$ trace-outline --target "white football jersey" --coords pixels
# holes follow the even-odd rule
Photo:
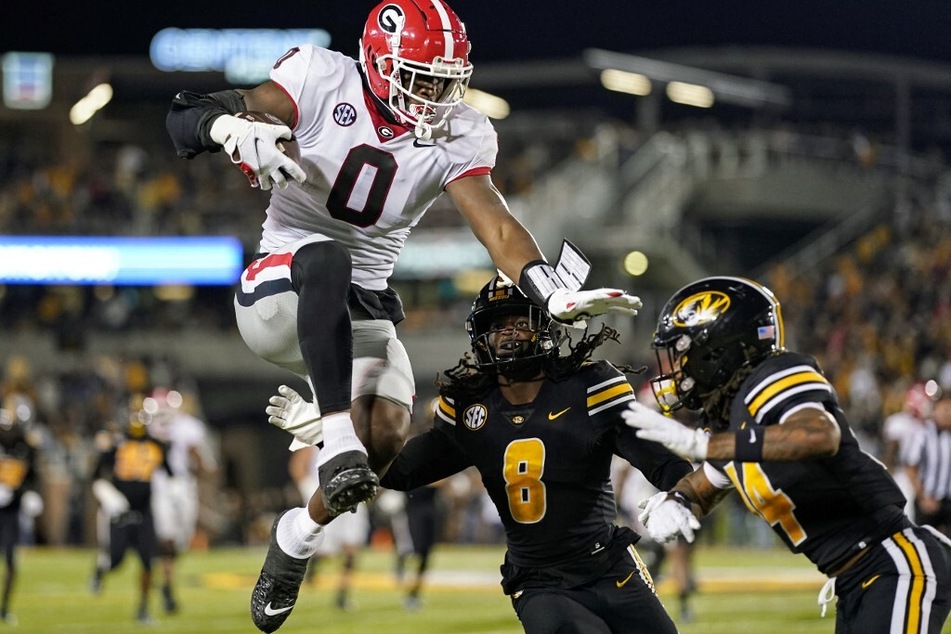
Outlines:
[[[310,45],[292,49],[276,63],[269,76],[291,96],[298,110],[298,123],[294,131],[307,177],[303,186],[293,182],[285,189],[273,188],[259,250],[269,253],[285,244],[317,233],[347,246],[353,262],[352,282],[370,290],[384,290],[407,236],[449,182],[464,176],[488,174],[494,166],[498,147],[495,129],[484,115],[462,103],[454,108],[444,128],[434,131],[433,140],[418,140],[410,129],[387,121],[378,111],[371,95],[365,91],[357,61],[340,53]]]
[[[193,478],[191,451],[197,450],[206,469],[215,469],[215,459],[210,446],[206,425],[200,420],[183,412],[170,412],[158,415],[149,429],[150,435],[168,444],[168,452],[167,459],[173,476],[188,479]]]
[[[906,465],[913,461],[913,454],[917,452],[918,438],[924,431],[924,423],[905,411],[900,411],[890,415],[883,421],[882,436],[885,441],[892,441],[898,443],[899,449],[897,459],[900,466]]]

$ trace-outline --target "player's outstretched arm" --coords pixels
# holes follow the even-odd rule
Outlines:
[[[833,417],[819,406],[799,409],[784,419],[781,425],[760,426],[754,425],[737,432],[721,432],[710,435],[699,429],[691,429],[637,402],[633,402],[623,414],[626,424],[637,429],[637,437],[663,444],[672,451],[690,460],[698,461],[707,459],[728,460],[736,459],[744,462],[777,461],[788,462],[834,455],[838,450],[841,437],[841,430]]]
[[[572,323],[610,312],[634,316],[642,305],[640,299],[618,289],[600,289],[585,291],[568,290],[546,261],[531,233],[511,214],[503,197],[487,176],[472,176],[451,182],[447,189],[454,203],[468,222],[474,234],[486,248],[496,267],[519,286],[534,301],[547,309],[553,318],[564,323]]]
[[[640,298],[630,295],[624,290],[608,288],[572,291],[562,288],[556,290],[547,298],[546,307],[553,318],[563,323],[572,323],[603,314],[612,313],[635,317],[642,306]]]
[[[707,458],[708,450],[708,436],[703,429],[691,429],[670,418],[663,415],[639,402],[635,401],[628,404],[627,410],[622,413],[622,417],[627,425],[636,429],[636,437],[662,444],[674,453],[688,460],[695,461],[702,461]]]

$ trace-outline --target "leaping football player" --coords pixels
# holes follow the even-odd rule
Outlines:
[[[166,122],[169,133],[181,158],[222,150],[262,189],[272,191],[258,251],[240,279],[235,304],[237,325],[246,344],[259,356],[308,380],[314,400],[297,399],[287,423],[302,444],[323,444],[317,458],[320,488],[306,508],[293,509],[276,519],[270,549],[252,598],[254,622],[262,631],[273,631],[287,618],[322,525],[374,495],[381,474],[401,448],[407,436],[415,388],[410,361],[394,330],[404,316],[399,297],[387,284],[397,258],[411,230],[437,198],[445,191],[500,270],[557,319],[567,322],[610,311],[634,315],[641,301],[618,289],[572,290],[547,262],[529,231],[514,217],[490,177],[498,149],[496,134],[487,117],[462,102],[472,71],[469,37],[457,14],[442,0],[388,0],[371,9],[359,46],[359,60],[311,44],[294,47],[274,63],[269,80],[252,89],[199,94],[183,91],[175,96]],[[286,125],[249,121],[234,114],[248,111],[272,113]],[[299,164],[278,149],[275,142],[295,138],[302,156]]]

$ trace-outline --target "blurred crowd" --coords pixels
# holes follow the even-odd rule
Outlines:
[[[887,222],[880,223],[836,255],[806,270],[792,270],[786,265],[776,265],[764,281],[782,299],[787,331],[795,338],[794,347],[817,357],[839,393],[855,427],[866,434],[874,452],[885,416],[900,409],[906,392],[915,383],[933,379],[944,392],[951,391],[951,233],[951,199],[943,195],[926,201],[910,201]]]

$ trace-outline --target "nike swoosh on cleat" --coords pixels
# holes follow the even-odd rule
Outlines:
[[[633,571],[622,581],[616,581],[616,584],[617,588],[622,588],[632,577],[634,573],[634,571]]]
[[[554,420],[556,419],[571,409],[570,407],[569,407],[557,413],[551,412],[548,413],[548,420]]]
[[[272,609],[270,601],[264,608],[265,615],[270,616],[275,616],[291,610],[294,606],[293,605],[278,609]]]

